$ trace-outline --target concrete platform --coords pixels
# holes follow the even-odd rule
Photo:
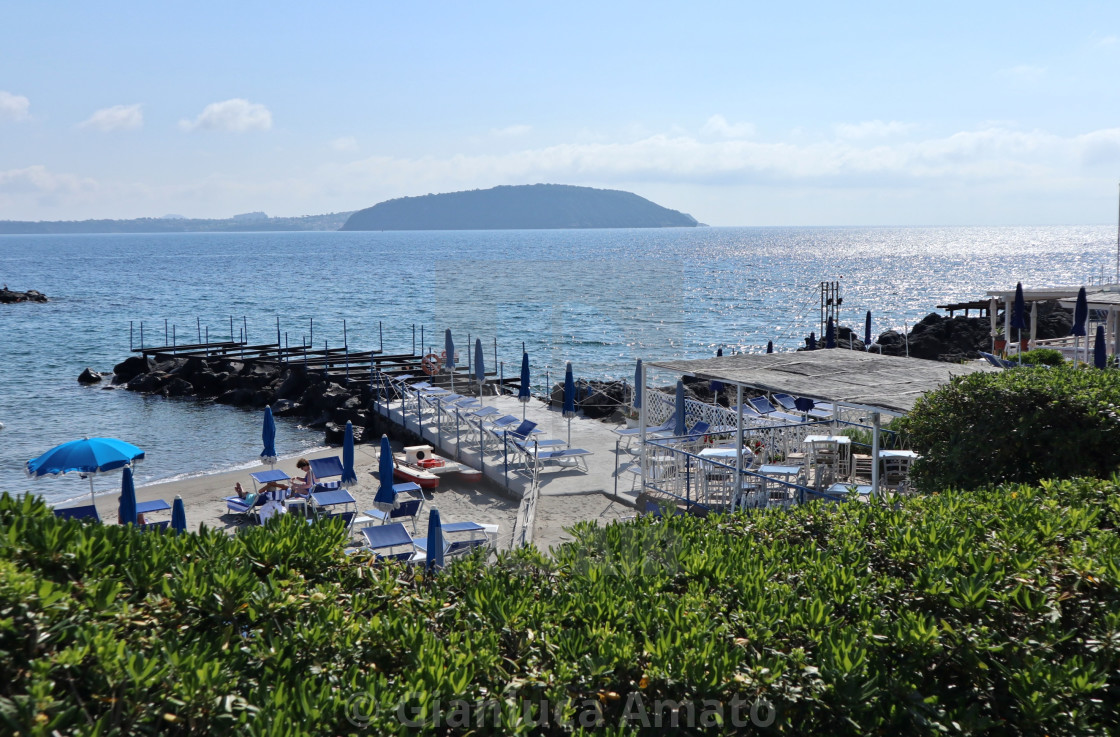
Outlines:
[[[488,437],[480,447],[477,433],[468,429],[466,418],[473,410],[461,410],[458,425],[450,420],[440,427],[426,410],[419,418],[415,399],[403,403],[399,400],[378,407],[378,413],[423,438],[440,454],[482,471],[488,479],[506,489],[510,496],[521,500],[516,544],[532,542],[540,525],[570,525],[584,519],[595,519],[604,523],[625,516],[633,515],[637,494],[632,473],[624,471],[634,456],[618,447],[619,436],[612,431],[619,426],[579,417],[570,421],[570,447],[588,450],[592,454],[583,458],[587,470],[548,463],[541,465],[535,488],[533,473],[526,469],[519,453]],[[495,408],[500,412],[495,417],[510,415],[531,420],[543,431],[537,438],[569,441],[569,422],[559,411],[534,398],[524,405],[513,396],[482,396],[481,405]],[[619,475],[616,483],[616,450]]]

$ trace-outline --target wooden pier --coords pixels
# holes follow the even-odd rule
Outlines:
[[[290,365],[302,366],[306,371],[320,373],[329,381],[345,386],[362,386],[378,382],[378,375],[398,378],[408,375],[425,380],[435,386],[448,387],[455,383],[462,388],[478,386],[473,373],[466,367],[456,367],[454,375],[441,365],[437,373],[428,375],[424,368],[424,356],[412,353],[384,354],[381,350],[351,351],[347,347],[331,348],[313,348],[305,346],[282,346],[276,343],[252,344],[226,340],[217,342],[141,347],[132,349],[132,353],[158,361],[179,358],[200,358],[206,360],[228,360],[251,364],[260,364],[275,368]],[[501,370],[484,371],[485,385],[495,386],[495,393],[501,394],[511,388],[515,391],[520,387],[519,374],[503,376]]]

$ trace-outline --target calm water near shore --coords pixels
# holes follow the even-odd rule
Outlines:
[[[1014,228],[715,228],[647,230],[0,236],[0,280],[16,290],[37,289],[49,295],[49,304],[0,305],[0,490],[34,490],[54,502],[88,493],[88,483],[71,476],[31,481],[24,474],[25,461],[59,443],[86,435],[120,437],[148,451],[136,472],[141,483],[250,465],[260,452],[260,413],[189,400],[173,400],[79,386],[75,379],[85,366],[106,372],[129,354],[129,322],[137,345],[142,320],[145,345],[164,344],[164,320],[178,343],[230,337],[230,316],[236,337],[245,321],[250,342],[276,341],[278,316],[282,340],[298,345],[312,337],[316,347],[344,345],[358,351],[379,347],[379,320],[386,352],[409,352],[423,327],[424,343],[441,349],[443,329],[449,326],[464,357],[468,338],[482,337],[488,363],[494,359],[494,340],[506,373],[517,373],[523,341],[530,355],[537,392],[571,360],[578,377],[621,378],[631,375],[634,358],[704,357],[723,351],[759,351],[771,339],[778,350],[793,348],[817,325],[820,280],[842,281],[842,322],[861,328],[865,309],[873,312],[874,332],[911,325],[941,303],[981,297],[987,289],[1085,283],[1088,277],[1114,273],[1116,252],[1113,226]],[[293,454],[321,443],[321,434],[282,420],[277,441],[281,454]],[[120,482],[117,475],[96,482],[98,491],[111,491]]]

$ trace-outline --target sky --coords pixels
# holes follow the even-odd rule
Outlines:
[[[182,216],[219,218],[252,211],[289,217],[360,209],[395,197],[542,182],[627,190],[718,226],[877,225],[1052,225],[1116,223],[1120,170],[1120,2],[773,3],[751,2],[379,2],[36,2],[13,0],[0,9],[0,220],[55,220]]]

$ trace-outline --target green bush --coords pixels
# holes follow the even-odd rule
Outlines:
[[[1079,481],[923,496],[897,505],[816,503],[747,516],[647,518],[601,528],[582,522],[550,561],[531,549],[500,555],[493,565],[471,557],[434,576],[397,564],[371,565],[367,557],[341,554],[342,528],[283,517],[230,538],[219,531],[177,536],[55,519],[40,502],[0,496],[0,732],[19,735],[160,733],[173,735],[505,734],[668,733],[668,701],[682,706],[679,724],[701,724],[689,733],[864,734],[1108,734],[1120,731],[1120,554],[1118,481]],[[487,705],[483,711],[447,711],[456,697]],[[755,712],[764,729],[748,719],[751,705],[765,703],[777,710]]]
[[[1020,356],[1015,359],[1025,365],[1034,365],[1061,366],[1066,362],[1061,352],[1053,349],[1040,348],[1023,352]]]
[[[970,489],[1003,482],[1033,483],[1046,478],[1070,478],[1078,476],[1108,477],[1120,467],[1120,374],[1109,371],[1075,369],[1070,364],[1043,369],[1015,369],[960,377],[919,399],[909,414],[895,421],[894,428],[904,431],[912,448],[923,456],[914,466],[911,477],[917,487],[926,491],[949,488]]]

